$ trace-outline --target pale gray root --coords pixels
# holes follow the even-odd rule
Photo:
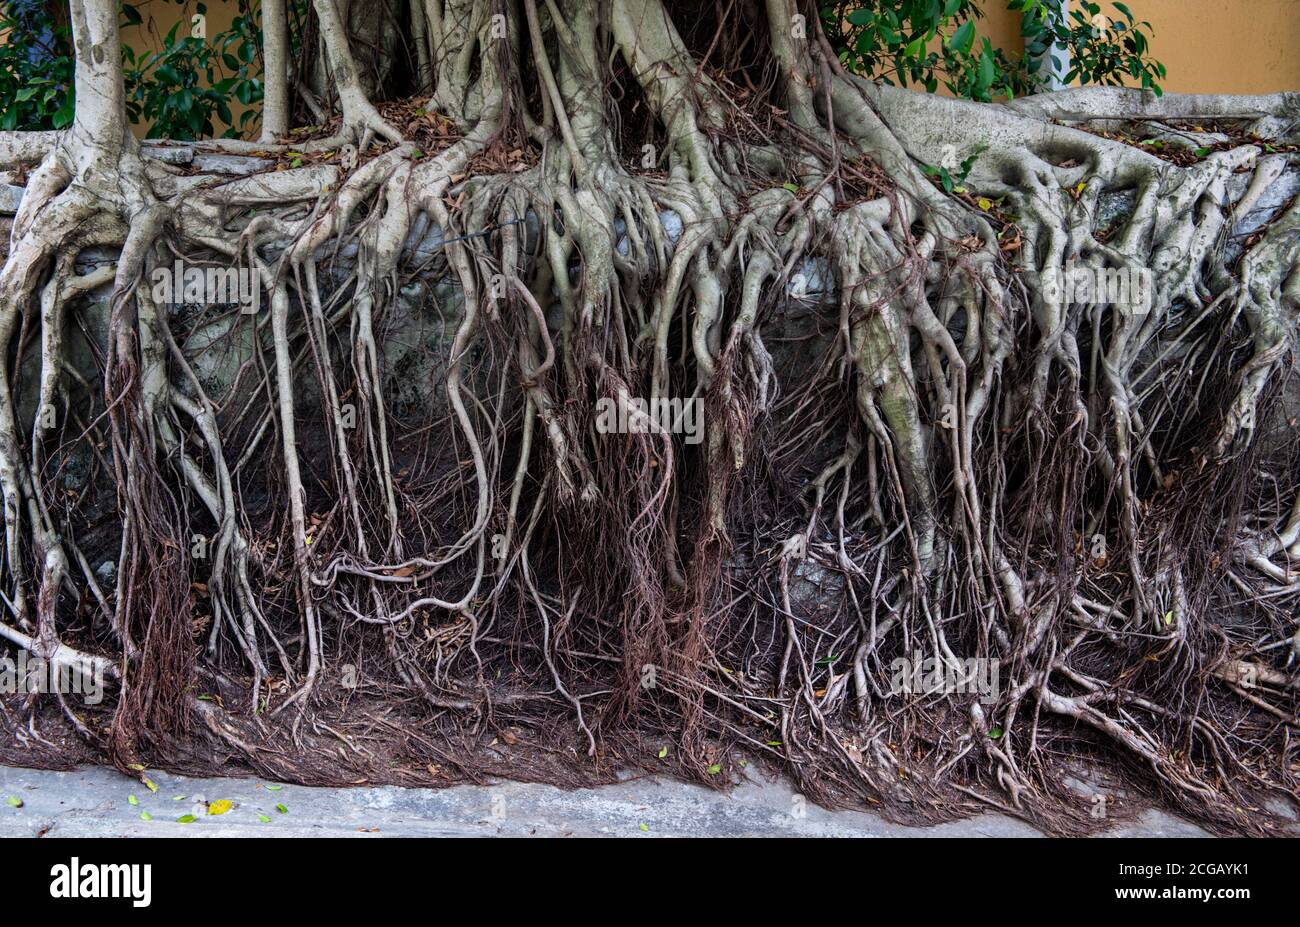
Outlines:
[[[289,64],[289,39],[285,0],[264,0],[261,4],[264,72],[264,90],[262,111],[261,141],[273,143],[286,134],[290,127]]]

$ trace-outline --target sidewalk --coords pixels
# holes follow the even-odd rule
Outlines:
[[[66,773],[0,767],[0,837],[247,836],[265,837],[366,836],[656,836],[1039,837],[1031,826],[1002,815],[991,815],[930,827],[911,828],[891,824],[870,813],[824,810],[798,796],[783,782],[748,781],[727,794],[668,780],[642,779],[572,793],[550,786],[516,783],[435,790],[394,787],[317,788],[269,783],[253,779],[193,779],[150,771],[157,793],[109,768],[88,768]],[[1203,829],[1153,810],[1136,823],[1116,829],[1111,835],[1154,837],[1207,836]],[[232,809],[221,816],[208,815],[204,802],[230,800]],[[193,823],[177,823],[183,815],[194,815]],[[8,800],[11,796],[24,804],[16,809]]]

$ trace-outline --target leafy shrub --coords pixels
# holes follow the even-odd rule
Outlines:
[[[178,23],[165,35],[162,50],[141,55],[129,46],[123,46],[127,117],[134,123],[150,122],[149,136],[190,140],[215,135],[217,119],[231,127],[222,134],[238,138],[253,128],[260,115],[256,109],[246,110],[235,123],[230,107],[231,99],[250,106],[261,101],[263,90],[259,50],[260,32],[251,0],[239,0],[240,12],[228,30],[206,38],[196,35],[190,22]],[[75,102],[73,42],[66,18],[67,3],[50,0],[7,0],[0,9],[0,130],[44,130],[65,128],[73,119]],[[143,18],[135,3],[122,3],[122,26],[141,25]],[[206,16],[206,6],[199,2],[194,10]],[[180,6],[186,0],[170,0]]]
[[[1059,43],[1069,50],[1071,66],[1065,82],[1120,85],[1130,78],[1159,94],[1158,80],[1166,77],[1164,65],[1149,58],[1150,23],[1136,21],[1125,3],[1112,4],[1120,16],[1112,20],[1101,18],[1101,6],[1090,1],[1063,18],[1058,4],[1042,0],[1008,0],[1007,9],[1020,13],[1027,54],[1017,58],[977,34],[976,23],[984,15],[978,0],[877,0],[865,6],[860,0],[843,0],[822,4],[823,26],[846,66],[892,85],[917,86],[934,93],[941,85],[957,96],[988,102],[996,96],[1014,97],[1041,90],[1047,81],[1045,65],[1053,45]]]
[[[71,35],[67,24],[46,16],[41,4],[30,2],[8,2],[0,6],[0,33],[5,37],[0,43],[0,131],[58,129],[72,123],[74,102],[72,93],[74,65]]]
[[[234,18],[231,28],[210,38],[193,35],[178,36],[183,23],[177,22],[164,38],[162,50],[137,57],[133,49],[124,46],[127,113],[132,122],[151,121],[148,137],[190,140],[215,134],[214,116],[230,126],[223,135],[237,138],[259,118],[255,110],[245,110],[236,126],[228,101],[233,98],[246,105],[261,102],[263,91],[259,54],[259,29],[245,2],[241,2],[241,14]],[[128,4],[123,8],[128,21],[140,15]],[[195,7],[200,15],[207,13],[202,2]]]

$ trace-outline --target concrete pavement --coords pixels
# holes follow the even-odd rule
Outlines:
[[[892,824],[873,814],[853,811],[827,811],[796,795],[786,783],[751,779],[727,793],[673,781],[645,778],[572,792],[549,786],[520,783],[428,789],[393,787],[320,788],[273,784],[262,780],[221,778],[193,779],[150,770],[147,774],[158,787],[157,793],[111,769],[97,767],[61,772],[0,767],[0,837],[33,836],[86,837],[180,836],[194,837],[413,836],[659,836],[1032,837],[1040,834],[1026,823],[996,813],[933,827],[910,828]],[[1149,811],[1137,822],[1115,829],[1113,836],[1208,836],[1202,829],[1161,812]],[[208,802],[231,801],[231,811],[215,816],[207,813]],[[193,823],[177,823],[184,815],[194,815]]]

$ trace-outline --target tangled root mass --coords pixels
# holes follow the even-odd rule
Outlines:
[[[129,137],[112,83],[121,73],[91,50],[117,38],[113,3],[73,0],[80,91],[73,130],[0,139],[11,181],[26,182],[0,280],[0,483],[4,495],[3,636],[14,648],[112,683],[99,707],[62,694],[4,700],[10,760],[52,763],[86,750],[129,770],[150,763],[207,771],[229,758],[268,775],[310,782],[442,782],[502,775],[579,784],[637,765],[717,784],[766,759],[824,804],[870,804],[904,820],[936,820],[994,805],[1061,832],[1096,828],[1144,792],[1222,831],[1270,832],[1295,794],[1300,521],[1295,333],[1299,285],[1293,95],[1228,99],[1083,88],[990,107],[880,87],[841,70],[808,7],[786,0],[691,10],[668,0],[413,3],[416,99],[385,102],[356,63],[334,0],[313,2],[341,116],[292,142],[140,146]],[[258,290],[258,307],[184,293],[189,269],[235,268]],[[976,155],[969,176],[947,192],[924,170]]]

